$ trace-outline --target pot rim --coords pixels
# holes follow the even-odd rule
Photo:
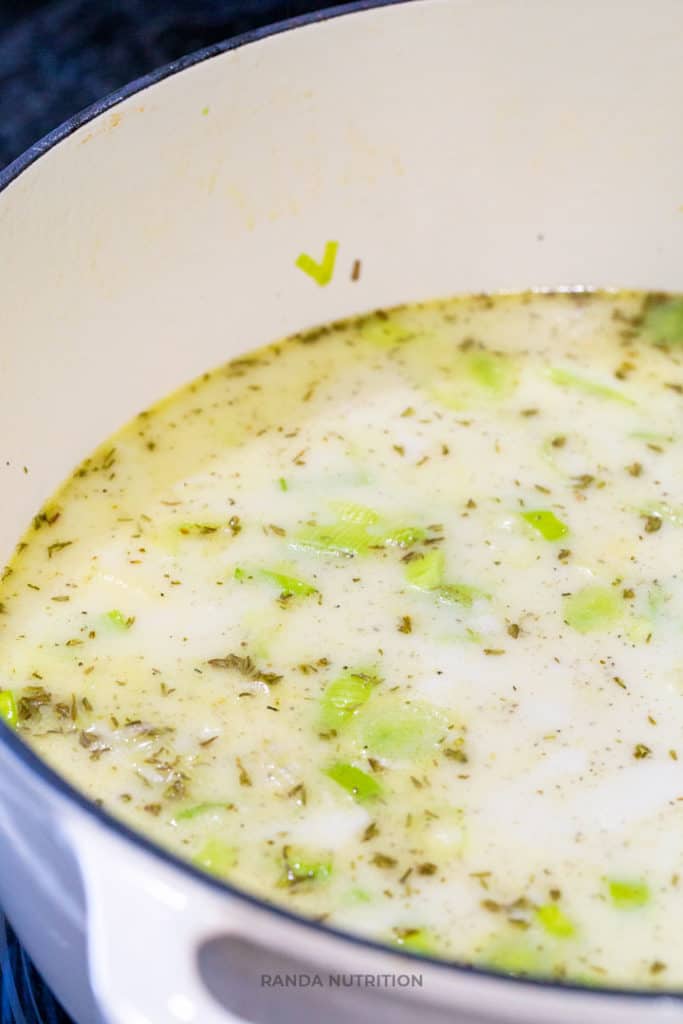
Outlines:
[[[293,925],[380,953],[391,953],[413,966],[420,964],[439,969],[444,973],[468,976],[500,983],[501,987],[512,985],[545,991],[558,991],[583,995],[619,998],[649,1003],[683,997],[681,990],[647,990],[585,986],[559,980],[514,976],[476,965],[455,961],[446,961],[393,947],[303,916],[262,899],[206,873],[152,841],[97,805],[59,774],[8,726],[0,722],[0,741],[26,769],[105,828],[214,891],[225,894],[253,908],[272,914]],[[134,95],[168,78],[215,57],[276,35],[346,15],[408,3],[419,3],[421,0],[352,0],[329,8],[296,16],[257,28],[185,55],[135,79],[98,100],[62,123],[37,141],[0,171],[0,194],[34,163],[82,127]]]

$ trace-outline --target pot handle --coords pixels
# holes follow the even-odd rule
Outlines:
[[[85,891],[88,956],[91,982],[104,1024],[251,1024],[219,1004],[209,993],[199,971],[198,954],[202,942],[207,938],[236,931],[226,912],[226,902],[215,897],[197,881],[179,875],[178,870],[97,823],[71,820],[67,829],[81,868]]]

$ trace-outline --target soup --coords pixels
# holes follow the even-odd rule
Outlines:
[[[674,987],[683,983],[681,852],[683,848],[683,498],[682,494],[683,300],[664,295],[580,292],[467,297],[381,312],[303,334],[235,360],[145,412],[87,459],[35,518],[4,577],[0,591],[0,713],[49,763],[108,811],[208,872],[300,914],[413,951],[514,973],[565,978],[587,984]]]

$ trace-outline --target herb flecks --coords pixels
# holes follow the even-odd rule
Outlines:
[[[57,554],[69,547],[74,543],[71,539],[68,541],[63,541],[52,543],[47,547],[48,557],[50,560]]]
[[[244,766],[240,758],[238,756],[235,761],[238,771],[238,777],[240,785],[246,787],[250,787],[253,785],[251,777],[249,773]]]
[[[257,666],[249,655],[242,656],[232,653],[224,657],[211,659],[207,662],[212,668],[229,670],[234,671],[246,679],[256,682],[262,682],[270,685],[274,685],[281,681],[283,676],[277,673],[265,671]]]

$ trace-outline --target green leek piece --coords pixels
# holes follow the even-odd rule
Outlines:
[[[383,523],[379,514],[372,509],[352,503],[342,502],[333,502],[331,508],[339,515],[336,523],[307,525],[299,532],[294,546],[336,554],[350,556],[367,554],[371,549],[389,545],[408,548],[426,538],[426,533],[422,528],[409,526],[393,526]]]
[[[413,814],[409,825],[411,844],[419,844],[419,848],[425,852],[429,859],[440,860],[447,858],[461,857],[465,851],[468,843],[468,829],[465,811],[461,808],[447,806],[432,805],[426,815]]]
[[[349,905],[363,904],[372,903],[372,895],[366,890],[358,887],[354,887],[347,892],[344,902]]]
[[[581,633],[586,633],[606,630],[616,624],[623,615],[624,608],[622,599],[617,591],[608,587],[597,585],[590,585],[564,599],[564,619],[570,627]]]
[[[418,589],[433,592],[442,602],[459,604],[467,607],[471,607],[475,599],[480,597],[487,598],[486,594],[479,589],[463,583],[444,583],[445,565],[445,557],[442,551],[434,549],[411,559],[405,566],[405,575],[409,584]]]
[[[617,908],[628,910],[641,908],[649,902],[651,896],[649,886],[644,881],[636,880],[610,879],[608,884],[610,899]]]
[[[509,357],[501,353],[493,353],[485,351],[475,351],[465,355],[463,361],[464,367],[469,377],[482,389],[498,396],[508,395],[514,384],[514,378],[511,372],[511,365]]]
[[[343,726],[369,698],[373,689],[379,681],[377,677],[369,673],[359,672],[344,675],[329,683],[325,689],[321,699],[320,722],[321,728],[325,730],[337,730]]]
[[[382,788],[375,778],[362,770],[348,763],[338,762],[326,769],[325,774],[359,802],[363,802],[377,798],[382,794]]]
[[[362,526],[367,527],[375,525],[380,522],[380,515],[374,510],[365,506],[347,502],[333,502],[330,507],[338,514],[340,520]]]
[[[574,924],[560,908],[556,903],[550,903],[537,908],[535,913],[536,919],[543,929],[550,935],[557,938],[566,939],[575,935],[576,930]]]
[[[288,492],[288,485],[286,480],[284,477],[280,477],[278,481],[279,487],[282,492]]]
[[[498,401],[511,394],[517,386],[517,370],[514,360],[506,354],[482,350],[465,352],[444,352],[434,356],[437,365],[443,365],[445,372],[428,381],[428,387],[435,398],[448,408],[458,410],[489,401]],[[424,371],[417,370],[421,377]]]
[[[486,966],[506,974],[528,976],[542,977],[548,974],[547,959],[528,938],[502,938],[493,944],[488,953],[484,958]]]
[[[16,699],[14,694],[11,690],[0,691],[0,720],[6,725],[16,729],[18,722],[18,711]]]
[[[527,510],[521,514],[521,518],[537,531],[545,539],[549,541],[556,541],[567,535],[569,531],[567,526],[558,518],[552,510],[544,509]]]
[[[651,502],[638,510],[641,516],[653,516],[665,520],[678,527],[683,526],[683,508],[680,506],[673,506],[664,502]]]
[[[275,583],[283,594],[295,596],[309,596],[318,592],[315,586],[293,576],[268,570],[261,570],[260,574],[262,578]]]
[[[327,241],[322,260],[318,262],[308,254],[301,252],[296,261],[296,266],[314,280],[319,286],[323,287],[330,283],[334,274],[338,245],[338,241]]]
[[[360,734],[363,745],[371,755],[381,758],[412,760],[433,752],[446,732],[447,726],[442,717],[434,708],[425,705],[411,704],[398,707],[385,704],[379,706],[373,714],[365,713],[360,720]]]
[[[285,573],[272,570],[262,569],[249,570],[239,567],[234,570],[234,576],[238,581],[243,582],[253,578],[258,578],[276,585],[281,596],[309,596],[318,592],[316,587],[305,581]]]
[[[175,815],[175,819],[178,821],[192,820],[200,816],[213,811],[234,810],[234,804],[230,803],[210,802],[205,802],[200,804],[186,808]]]
[[[390,546],[395,546],[403,548],[410,547],[426,539],[426,531],[418,527],[401,527],[396,529],[387,531],[383,537],[383,543]]]
[[[401,928],[395,930],[395,934],[391,944],[397,947],[409,951],[413,953],[427,956],[434,954],[439,945],[432,934],[426,928]]]
[[[374,510],[352,503],[336,502],[331,506],[339,518],[335,524],[307,526],[300,533],[298,538],[304,547],[345,555],[358,555],[366,553],[373,544],[378,545],[383,544],[378,530],[371,531],[370,527],[377,527],[380,517]]]
[[[628,436],[644,441],[649,444],[662,445],[672,443],[678,439],[675,435],[646,431],[634,431]]]
[[[670,600],[670,596],[659,583],[655,583],[647,591],[646,603],[641,614],[631,614],[626,621],[625,635],[633,644],[640,644],[649,642],[660,618]]]
[[[111,625],[120,630],[127,630],[131,628],[135,621],[135,617],[131,616],[127,616],[118,609],[115,609],[108,612],[105,617]]]
[[[648,590],[647,599],[648,609],[652,615],[657,615],[662,610],[669,599],[669,595],[659,583],[655,582],[652,587]]]
[[[380,544],[379,538],[371,539],[365,526],[349,522],[331,524],[313,525],[306,525],[298,534],[295,542],[296,546],[307,549],[350,557],[367,553],[372,543]]]
[[[676,298],[663,301],[651,306],[645,316],[644,323],[644,330],[646,334],[653,343],[660,346],[679,345],[683,344],[683,299]]]
[[[407,581],[416,588],[424,590],[433,590],[443,584],[445,568],[445,557],[443,552],[435,549],[410,560],[406,565],[405,573]]]
[[[457,584],[444,584],[435,588],[433,592],[437,595],[438,598],[445,603],[450,603],[459,604],[465,607],[471,607],[475,599],[480,598],[488,598],[487,594],[477,588],[465,584],[459,583]]]
[[[551,382],[560,387],[576,390],[591,396],[619,402],[628,405],[636,405],[634,401],[616,389],[603,385],[582,377],[566,369],[557,367],[548,369],[547,375]]]
[[[632,644],[638,645],[646,643],[651,639],[653,632],[653,623],[650,619],[643,616],[632,616],[626,621],[625,630],[625,635]]]
[[[410,331],[397,320],[396,313],[391,314],[374,314],[361,321],[358,325],[358,333],[363,340],[379,348],[391,348],[406,341],[410,336]]]
[[[319,859],[309,851],[287,846],[284,852],[285,868],[284,877],[281,882],[282,885],[291,885],[305,881],[326,882],[331,876],[333,867],[331,858]]]
[[[203,847],[194,859],[195,865],[207,871],[220,877],[225,877],[230,873],[237,863],[237,852],[236,848],[217,838],[212,838],[207,840]]]

